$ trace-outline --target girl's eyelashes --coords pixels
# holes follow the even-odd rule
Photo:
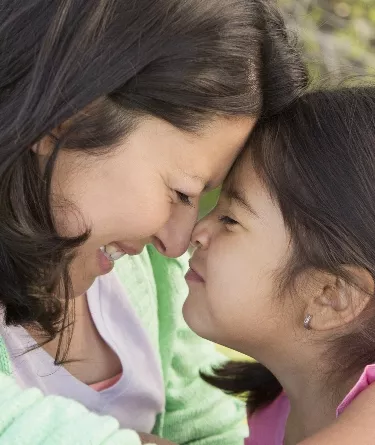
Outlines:
[[[218,217],[218,218],[221,223],[225,225],[235,225],[239,223],[235,220],[225,215],[222,215]]]
[[[176,193],[179,200],[182,204],[189,206],[193,206],[193,204],[190,200],[189,196],[181,192],[176,190]]]

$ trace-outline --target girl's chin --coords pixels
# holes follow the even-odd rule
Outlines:
[[[194,298],[190,293],[185,301],[182,309],[183,317],[185,321],[192,331],[201,336],[203,336],[204,328],[204,321],[201,316],[202,316],[201,308],[195,304]]]

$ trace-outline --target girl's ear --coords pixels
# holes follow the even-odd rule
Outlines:
[[[315,283],[319,283],[314,294],[310,294],[309,300],[307,301],[306,314],[312,316],[308,328],[318,331],[323,331],[341,328],[357,318],[363,311],[374,294],[374,281],[370,273],[365,269],[359,267],[347,266],[346,271],[352,279],[350,285],[343,279],[327,273],[319,273],[319,277]]]

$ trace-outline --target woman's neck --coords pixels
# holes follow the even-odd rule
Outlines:
[[[74,307],[75,313],[73,330],[66,361],[63,365],[66,370],[83,383],[90,384],[106,380],[120,373],[122,369],[120,360],[116,353],[105,342],[98,332],[90,312],[86,294],[76,298]],[[59,343],[59,336],[45,344],[39,333],[30,329],[28,331],[38,344],[43,344],[43,348],[51,357],[55,357]]]

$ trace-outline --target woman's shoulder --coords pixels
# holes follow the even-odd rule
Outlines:
[[[375,381],[375,364],[370,364],[365,367],[361,375],[354,386],[346,396],[338,407],[336,413],[338,417],[353,401],[356,398],[365,390],[371,385],[375,388],[373,384]]]

